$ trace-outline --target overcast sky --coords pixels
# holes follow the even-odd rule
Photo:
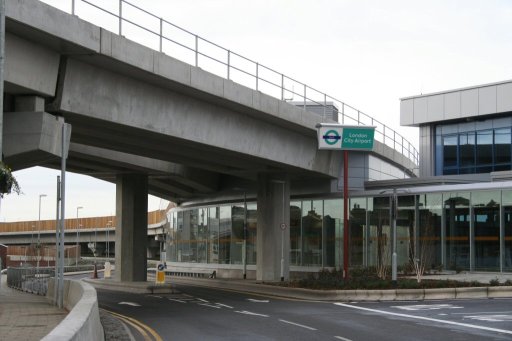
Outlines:
[[[512,30],[509,22],[512,17],[512,1],[479,0],[441,1],[321,0],[129,0],[131,2],[213,42],[311,86],[351,105],[396,129],[417,146],[417,128],[404,128],[399,126],[399,98],[408,96],[512,79]],[[55,179],[58,172],[39,168],[15,172],[24,194],[6,196],[1,202],[0,221],[37,220],[39,193],[49,194],[42,200],[41,219],[53,219],[55,215]],[[115,215],[115,186],[87,177],[69,174],[67,188],[67,216],[76,217],[76,206],[83,206],[79,216]],[[44,0],[68,12],[71,7],[71,0]],[[96,2],[117,12],[118,1],[101,0]],[[76,0],[78,15],[84,19],[88,14],[80,0]],[[158,21],[152,21],[146,16],[137,20],[157,29]],[[150,208],[155,209],[164,204],[154,197],[150,202]],[[104,20],[101,15],[93,14],[94,20]],[[102,23],[116,29],[117,23]]]

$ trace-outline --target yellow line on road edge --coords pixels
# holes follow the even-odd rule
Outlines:
[[[101,308],[105,311],[109,313],[130,324],[142,334],[145,340],[151,341],[152,340],[150,336],[146,333],[146,331],[150,333],[153,337],[155,341],[163,341],[163,340],[157,332],[147,325],[133,318],[117,313]]]

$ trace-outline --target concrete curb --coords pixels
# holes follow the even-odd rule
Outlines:
[[[66,309],[70,310],[66,318],[42,340],[46,341],[65,340],[93,340],[104,341],[104,332],[100,320],[96,290],[89,284],[82,281],[70,280],[64,280],[64,305]],[[54,283],[52,279],[49,284],[49,288],[47,297],[52,301],[55,293],[53,291]]]
[[[480,298],[501,298],[512,297],[512,286],[482,287],[445,288],[423,289],[401,289],[379,290],[317,290],[298,288],[292,288],[261,284],[252,282],[244,283],[206,279],[190,279],[179,277],[174,277],[170,279],[174,283],[181,283],[190,285],[211,287],[222,289],[240,291],[257,294],[262,294],[286,298],[325,301],[381,301],[412,300],[416,301],[429,300]]]

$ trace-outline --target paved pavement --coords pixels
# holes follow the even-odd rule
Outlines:
[[[38,340],[46,335],[66,317],[68,311],[56,307],[49,303],[45,297],[19,291],[7,287],[5,273],[1,276],[0,297],[0,331],[1,339],[10,340]],[[178,281],[193,282],[202,285],[219,287],[228,286],[235,286],[237,290],[260,291],[264,294],[269,294],[269,290],[272,291],[273,286],[263,285],[250,280],[204,279],[172,277],[168,277],[168,282]],[[485,283],[497,279],[502,283],[508,280],[512,280],[512,273],[460,273],[429,276],[423,278],[439,278],[481,282]],[[104,288],[109,287],[114,290],[129,291],[137,292],[136,286],[141,290],[145,290],[151,282],[124,284],[102,279],[100,280],[86,280],[90,283],[95,281],[96,286]],[[112,335],[106,339],[131,339],[126,333],[126,328],[117,324],[117,328],[112,328],[122,332],[123,336]],[[101,323],[106,323],[103,317]],[[300,296],[306,295],[303,292]]]
[[[0,339],[5,340],[39,340],[45,336],[52,330],[66,317],[68,312],[50,304],[46,297],[28,293],[9,288],[6,282],[6,275],[2,273],[0,287]]]

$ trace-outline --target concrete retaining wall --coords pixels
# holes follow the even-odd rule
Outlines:
[[[70,311],[66,318],[42,340],[46,341],[83,340],[85,341],[94,340],[104,341],[104,332],[100,320],[96,290],[89,284],[82,281],[68,280],[64,280],[64,307]],[[52,278],[49,284],[47,299],[54,300],[54,282]]]

